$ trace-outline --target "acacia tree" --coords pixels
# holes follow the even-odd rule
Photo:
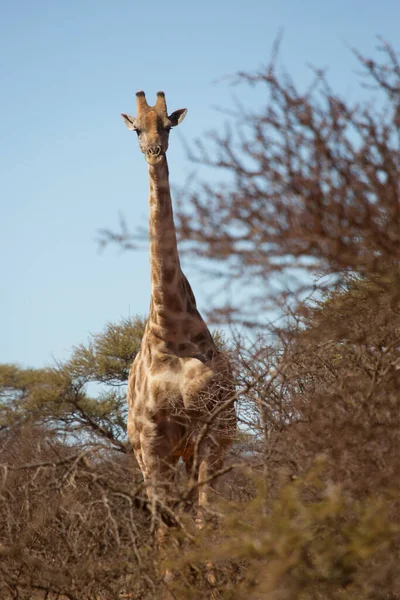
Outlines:
[[[67,436],[72,441],[85,445],[90,444],[103,444],[123,452],[126,452],[126,414],[127,410],[125,388],[130,367],[139,349],[145,325],[145,319],[138,317],[123,321],[118,324],[109,323],[102,333],[91,336],[87,344],[82,344],[74,348],[70,359],[51,368],[39,369],[24,369],[14,365],[0,365],[0,427],[4,429],[35,423],[49,428],[61,438]],[[96,391],[94,396],[88,392],[88,384]]]

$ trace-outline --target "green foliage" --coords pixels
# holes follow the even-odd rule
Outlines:
[[[53,368],[41,369],[23,369],[14,365],[0,365],[0,427],[7,428],[30,422],[40,423],[58,431],[60,435],[67,435],[83,442],[106,443],[119,450],[125,451],[126,429],[126,401],[124,389],[132,362],[139,349],[146,320],[139,318],[124,320],[118,324],[108,324],[102,333],[91,336],[87,345],[81,345],[74,349],[70,360]],[[95,397],[88,392],[88,384],[98,384]]]
[[[49,395],[49,393],[54,394],[57,389],[53,386],[51,369],[23,369],[15,365],[3,364],[0,367],[0,428],[5,428],[15,421],[27,418],[29,407],[37,402],[41,403],[43,398]]]
[[[87,345],[82,344],[76,347],[71,358],[66,367],[76,380],[101,382],[118,386],[122,385],[127,381],[130,368],[134,359],[140,348],[146,322],[144,318],[137,317],[133,319],[125,319],[119,324],[108,323],[102,333],[92,335]]]

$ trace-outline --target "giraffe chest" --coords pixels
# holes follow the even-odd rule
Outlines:
[[[131,390],[131,405],[133,410],[143,404],[151,413],[161,409],[172,409],[180,407],[185,409],[189,409],[195,398],[199,396],[215,375],[213,369],[196,358],[190,358],[172,357],[167,355],[154,360],[151,366],[147,371],[141,367],[136,369],[134,389]]]
[[[150,395],[154,397],[156,404],[165,401],[169,406],[172,403],[180,403],[184,409],[189,409],[194,398],[203,392],[214,375],[213,370],[196,358],[178,358],[178,366],[174,370],[166,368],[155,369],[149,380]]]
[[[178,430],[177,437],[182,435],[181,427],[183,426],[185,431],[190,431],[192,416],[199,412],[199,399],[214,375],[213,370],[206,366],[199,359],[174,357],[173,368],[166,366],[164,359],[159,363],[152,364],[153,369],[144,370],[143,365],[139,361],[133,366],[128,383],[128,402],[129,406],[128,423],[128,432],[131,442],[135,448],[139,447],[142,435],[151,440],[159,435],[161,424],[169,423],[167,430],[172,435],[174,429],[170,423],[174,422]]]

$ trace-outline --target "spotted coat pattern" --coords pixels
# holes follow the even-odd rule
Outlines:
[[[231,371],[227,357],[217,348],[207,327],[197,308],[191,287],[180,266],[170,190],[168,166],[166,156],[170,129],[183,120],[187,110],[182,109],[167,117],[164,93],[158,92],[156,106],[148,107],[143,91],[137,94],[137,117],[122,115],[127,126],[138,133],[140,148],[149,164],[149,221],[151,288],[150,312],[140,350],[133,363],[128,381],[128,434],[148,488],[149,494],[166,492],[173,479],[179,457],[185,462],[188,475],[196,480],[207,480],[214,471],[219,468],[236,432],[236,416],[233,402],[228,402],[233,396]],[[207,503],[209,486],[200,486],[199,503]],[[218,411],[224,403],[225,409]],[[212,416],[216,410],[219,416]]]

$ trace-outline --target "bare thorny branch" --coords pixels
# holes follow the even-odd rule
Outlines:
[[[82,600],[130,593],[142,598],[155,598],[162,587],[155,548],[156,529],[163,522],[170,533],[169,563],[180,575],[167,586],[176,598],[207,597],[207,575],[201,576],[204,559],[215,560],[219,589],[229,597],[346,598],[396,597],[400,594],[397,483],[399,479],[400,299],[399,252],[400,242],[399,61],[394,49],[382,42],[384,61],[370,60],[356,52],[366,82],[372,82],[378,101],[351,103],[332,91],[323,72],[315,70],[312,83],[304,93],[277,66],[277,47],[270,65],[254,74],[239,73],[235,81],[262,91],[260,111],[238,104],[229,129],[213,137],[210,145],[200,143],[192,159],[226,175],[221,186],[205,181],[181,195],[176,217],[182,247],[225,282],[239,290],[231,304],[223,303],[213,309],[214,320],[241,326],[227,346],[235,372],[235,389],[219,389],[219,403],[203,398],[209,409],[196,434],[193,473],[197,470],[204,441],[216,435],[234,403],[241,422],[237,438],[225,464],[200,481],[179,479],[183,465],[178,465],[174,489],[149,498],[134,460],[118,437],[112,437],[115,420],[92,407],[79,386],[53,403],[69,410],[51,413],[51,402],[28,436],[17,428],[28,421],[8,410],[9,423],[1,432],[0,565],[0,593],[11,599],[28,590],[46,590]],[[217,527],[198,533],[192,527],[191,493],[218,480],[229,503],[209,507],[220,519]],[[94,370],[94,356],[83,347],[68,368],[84,383],[87,365]],[[9,403],[13,410],[29,404],[30,389],[26,387]],[[135,349],[127,347],[117,368],[122,381]],[[120,381],[109,367],[101,374],[105,381]],[[114,242],[130,245],[127,227]],[[64,432],[88,435],[75,444]],[[315,485],[310,482],[316,464],[321,475]],[[272,307],[280,309],[268,321],[266,310]]]

